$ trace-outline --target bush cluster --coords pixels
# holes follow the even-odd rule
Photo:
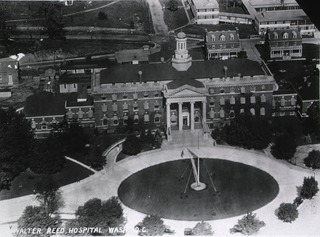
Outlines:
[[[260,230],[259,229],[265,226],[265,223],[257,218],[256,219],[256,214],[254,214],[250,212],[251,213],[246,214],[242,219],[238,220],[238,224],[237,224],[232,228],[230,229],[230,233],[241,233],[245,235],[251,235],[256,233]]]

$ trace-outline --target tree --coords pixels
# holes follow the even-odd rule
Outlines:
[[[17,176],[28,167],[28,163],[32,152],[32,145],[34,140],[33,135],[30,124],[24,117],[22,114],[17,114],[13,108],[9,108],[8,110],[4,110],[0,109],[0,182],[0,190],[9,188],[13,179]]]
[[[63,154],[63,150],[61,148],[61,143],[56,138],[50,137],[49,138],[42,140],[35,141],[35,143],[32,156],[30,160],[29,167],[32,171],[38,174],[54,174],[62,170],[65,164],[66,160]]]
[[[98,20],[107,20],[107,18],[108,18],[106,13],[101,11],[99,11],[98,16]]]
[[[45,33],[47,33],[49,38],[49,39],[56,40],[65,40],[65,33],[63,19],[62,11],[62,7],[60,3],[48,3],[45,7],[46,28]]]
[[[307,111],[307,113],[308,117],[305,119],[304,124],[304,128],[305,134],[314,134],[318,136],[320,135],[320,121],[319,102],[315,102],[311,104]]]
[[[260,229],[261,228],[265,226],[265,223],[257,218],[256,219],[256,214],[254,214],[251,212],[247,213],[242,219],[238,220],[238,224],[237,224],[232,228],[230,229],[230,233],[237,233],[237,232],[241,233],[245,235],[251,235],[257,233]]]
[[[27,206],[18,221],[18,230],[27,230],[28,228],[32,229],[34,228],[41,229],[41,233],[39,234],[24,233],[17,231],[17,236],[37,236],[41,237],[46,236],[50,236],[52,235],[46,233],[48,228],[58,228],[61,224],[62,223],[61,219],[59,215],[52,216],[48,216],[45,211],[43,207],[33,206]]]
[[[68,228],[77,228],[87,226],[94,227],[98,227],[102,228],[103,234],[109,234],[108,227],[123,227],[125,224],[125,219],[123,215],[123,209],[117,197],[112,197],[106,201],[102,201],[101,199],[94,198],[87,201],[83,206],[79,206],[76,212],[76,219],[68,222]]]
[[[57,185],[54,181],[51,176],[43,176],[40,182],[36,183],[35,187],[37,194],[36,193],[36,198],[39,202],[45,213],[49,216],[56,213],[60,207],[62,207],[64,204],[61,193],[58,189]]]
[[[223,129],[226,135],[226,142],[231,145],[240,146],[249,149],[263,149],[267,147],[271,140],[271,136],[270,125],[267,120],[261,117],[254,116],[250,115],[240,115],[231,121],[230,125],[226,125]]]
[[[139,230],[146,230],[143,232],[144,231],[140,231],[139,235],[154,236],[161,236],[165,233],[166,227],[163,222],[163,221],[159,216],[155,215],[147,215],[143,220],[140,226],[141,226],[141,229]]]
[[[198,223],[193,227],[192,232],[192,234],[197,236],[201,235],[202,236],[208,235],[212,235],[215,233],[212,230],[212,228],[210,224],[206,222],[203,221]]]
[[[134,155],[138,154],[141,150],[142,149],[141,146],[139,139],[135,136],[133,135],[131,135],[127,137],[123,144],[123,147],[122,152],[125,154],[130,155]]]
[[[318,150],[312,150],[304,160],[304,164],[308,167],[311,167],[313,169],[319,169],[320,167],[320,151]]]
[[[170,0],[168,4],[168,9],[171,11],[177,11],[178,9],[178,2],[177,4],[176,0]]]
[[[296,219],[296,217],[297,219],[299,214],[297,208],[298,207],[294,204],[288,203],[282,203],[278,209],[277,212],[277,217],[281,220],[285,222],[290,222],[290,223]]]
[[[301,198],[306,199],[312,199],[316,194],[319,190],[318,186],[318,182],[316,181],[314,177],[305,177],[304,180],[302,188],[300,194]]]
[[[296,145],[294,137],[290,136],[291,135],[284,133],[286,134],[281,135],[277,137],[275,143],[271,148],[271,152],[274,157],[278,159],[289,160],[292,158],[296,151],[297,145]]]

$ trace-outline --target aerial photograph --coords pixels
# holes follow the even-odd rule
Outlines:
[[[320,231],[320,34],[320,19],[316,4],[306,0],[0,0],[0,237],[103,236],[276,236],[320,236]]]

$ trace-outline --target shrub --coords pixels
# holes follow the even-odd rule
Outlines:
[[[129,135],[125,141],[124,140],[122,152],[125,154],[130,155],[134,155],[138,154],[141,150],[141,145],[139,140],[136,136],[132,135],[130,137]]]
[[[202,235],[200,236],[209,235],[213,235],[213,233],[211,225],[208,223],[203,221],[198,223],[197,223],[195,227],[193,227],[192,231],[192,235],[196,235],[197,236]]]
[[[277,212],[277,217],[281,220],[285,222],[290,222],[290,223],[296,219],[297,217],[298,219],[299,212],[298,214],[297,206],[295,204],[287,203],[282,203],[279,208]]]
[[[257,218],[256,219],[256,214],[254,214],[250,212],[242,218],[243,219],[238,220],[238,224],[237,224],[232,228],[230,229],[230,233],[241,233],[245,235],[250,235],[258,232],[260,228],[264,227],[265,225],[265,223]]]
[[[301,198],[306,199],[312,199],[312,197],[316,195],[316,194],[319,190],[318,186],[318,182],[316,181],[314,177],[305,177],[304,180],[302,188],[300,194]]]
[[[177,11],[178,9],[178,2],[177,4],[176,0],[170,0],[169,4],[168,2],[169,6],[168,9],[171,11]]]
[[[294,203],[297,207],[301,205],[303,201],[304,200],[300,197],[296,197],[293,202],[293,205]]]
[[[288,134],[284,134],[277,137],[275,143],[271,148],[271,152],[274,157],[278,159],[281,159],[289,161],[293,156],[295,154],[297,145],[296,144],[294,138]]]
[[[139,223],[140,229],[139,235],[156,236],[160,236],[164,234],[166,229],[166,227],[163,222],[163,221],[159,216],[155,215],[148,215],[143,219],[142,223]],[[143,230],[145,231],[142,231]]]
[[[313,151],[309,152],[308,157],[307,156],[304,160],[304,164],[308,167],[312,168],[313,169],[319,169],[320,167],[320,151],[318,150],[311,150]]]

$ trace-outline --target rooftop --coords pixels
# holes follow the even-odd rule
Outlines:
[[[249,0],[249,2],[252,6],[257,7],[268,7],[281,6],[281,0]],[[284,0],[284,6],[299,6],[299,4],[294,0]]]
[[[208,31],[206,34],[206,41],[210,43],[219,43],[220,41],[227,42],[238,42],[239,40],[238,31],[236,30],[224,30],[220,31]],[[221,39],[221,36],[225,36],[224,40]]]
[[[91,84],[91,74],[87,74],[83,73],[79,74],[69,74],[65,73],[61,75],[59,79],[59,84],[72,84],[76,83]]]
[[[24,108],[24,113],[26,117],[44,116],[57,115],[64,115],[65,113],[65,105],[66,95],[62,94],[60,94],[54,95],[53,93],[44,91],[39,93],[38,93],[31,96],[27,97]]]
[[[127,62],[131,62],[135,60],[140,61],[149,61],[150,50],[146,50],[142,48],[138,49],[131,49],[123,50],[116,52],[115,53],[115,57],[117,62],[120,63]]]
[[[308,17],[302,9],[298,9],[294,10],[284,10],[274,11],[262,12],[257,14],[256,17],[260,22],[263,21],[279,21],[298,20],[304,20],[309,19]]]
[[[234,77],[240,74],[243,76],[260,75],[265,75],[265,74],[258,62],[253,61],[246,59],[230,59],[228,60],[200,61],[193,61],[191,67],[186,71],[176,71],[169,63],[147,64],[135,64],[116,65],[108,69],[102,70],[100,80],[102,84],[122,83],[131,82],[139,82],[140,80],[138,73],[140,71],[142,72],[141,81],[144,82],[163,81],[180,80],[186,82],[192,79],[215,78],[225,77],[224,67],[227,66],[227,73],[228,77]]]
[[[218,4],[217,0],[195,0],[193,1],[194,3],[196,8],[199,9],[215,8],[219,8],[219,4]]]
[[[277,30],[268,30],[267,36],[270,41],[284,40],[288,40],[295,39],[295,40],[300,39],[301,41],[302,37],[299,30],[293,29],[279,29]],[[284,34],[287,33],[287,38],[284,38]]]

